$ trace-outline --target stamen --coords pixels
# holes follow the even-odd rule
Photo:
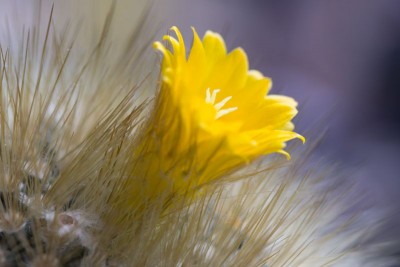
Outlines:
[[[214,104],[216,99],[217,94],[220,92],[220,89],[214,89],[211,94],[211,92],[210,88],[207,88],[206,93],[206,97],[205,102],[209,104],[212,104],[217,112],[216,113],[215,119],[219,119],[221,117],[234,111],[238,109],[238,107],[234,107],[225,109],[222,109],[225,104],[230,100],[232,99],[232,96],[229,96],[225,98],[216,104]]]
[[[214,104],[216,99],[217,94],[220,92],[220,89],[214,89],[211,95],[210,90],[210,88],[207,88],[206,95],[206,103]]]
[[[211,97],[210,88],[207,88],[206,93],[206,97],[205,102],[207,103],[211,103],[212,105],[211,101]]]
[[[233,96],[229,96],[223,99],[223,100],[213,106],[217,109],[217,111],[221,109],[232,97]]]
[[[216,119],[218,119],[223,116],[228,114],[238,109],[238,107],[234,107],[226,109],[218,110],[216,115]]]

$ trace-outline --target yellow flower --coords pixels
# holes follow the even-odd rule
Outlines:
[[[295,138],[299,138],[304,141],[303,137],[293,131],[294,127],[290,120],[297,114],[296,103],[291,97],[276,95],[267,95],[272,84],[270,79],[263,76],[259,71],[249,70],[247,56],[241,48],[237,48],[228,54],[222,38],[219,34],[207,31],[202,41],[193,28],[194,39],[192,47],[187,57],[183,38],[177,27],[171,27],[179,39],[167,35],[163,37],[172,45],[172,51],[168,50],[162,43],[156,42],[154,46],[163,53],[164,57],[162,65],[162,97],[167,98],[171,108],[176,109],[177,115],[182,121],[182,133],[183,143],[179,146],[185,149],[188,138],[195,134],[199,146],[214,140],[226,140],[224,147],[229,154],[241,157],[247,162],[261,155],[277,152],[290,156],[284,150],[285,142]],[[164,99],[160,101],[168,101]]]
[[[290,157],[284,150],[285,142],[298,137],[304,141],[302,136],[294,132],[291,120],[297,113],[296,103],[292,98],[276,95],[267,95],[272,81],[257,71],[248,69],[248,61],[245,53],[240,47],[227,54],[224,42],[220,35],[209,31],[201,41],[193,28],[194,38],[193,45],[187,57],[184,41],[178,29],[173,27],[178,39],[166,35],[167,44],[172,46],[170,50],[159,42],[154,43],[155,48],[161,51],[164,55],[161,72],[161,89],[148,125],[141,138],[134,156],[136,162],[130,191],[135,199],[131,203],[139,203],[143,198],[147,201],[161,195],[166,196],[168,200],[173,196],[190,196],[203,185],[217,180],[262,155],[278,152]]]

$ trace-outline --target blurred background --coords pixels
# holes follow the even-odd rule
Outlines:
[[[178,25],[188,40],[192,38],[190,26],[195,26],[200,35],[209,30],[220,32],[225,38],[229,50],[241,45],[247,51],[251,68],[257,69],[273,79],[274,84],[272,92],[290,95],[298,100],[300,112],[296,121],[298,131],[308,137],[309,144],[313,142],[313,138],[324,131],[324,139],[314,153],[314,157],[323,158],[326,162],[338,164],[340,169],[349,173],[348,179],[360,180],[363,192],[367,192],[371,204],[391,213],[390,219],[392,227],[388,232],[400,236],[400,138],[400,67],[400,0],[341,0],[331,1],[309,0],[298,1],[278,0],[160,0],[153,6],[160,17],[147,18],[160,24],[161,30],[157,39],[167,32],[170,26]],[[127,0],[128,8],[120,8],[116,17],[119,25],[132,25],[143,9],[135,7],[134,1]],[[57,1],[55,14],[80,13],[85,2],[76,1],[66,9],[66,2]],[[24,16],[31,13],[26,1],[13,1],[0,0],[2,7],[8,2],[19,11],[25,9]],[[108,10],[109,2],[103,6],[93,1],[88,6],[94,16]],[[18,12],[12,14],[6,8],[1,8],[9,17],[22,18]],[[50,5],[45,8],[49,14]]]
[[[239,0],[175,0],[165,25],[179,25],[187,39],[191,38],[190,26],[195,26],[201,36],[208,29],[222,33],[230,50],[240,45],[248,54],[251,68],[260,70],[275,82],[271,93],[284,93],[298,99],[300,112],[297,120],[298,132],[307,134],[308,130],[318,132],[326,130],[323,140],[314,155],[323,158],[328,162],[334,162],[350,173],[349,179],[360,179],[364,191],[368,192],[371,203],[386,211],[390,211],[393,228],[390,232],[399,234],[400,212],[400,107],[398,102],[400,98],[400,1],[352,0],[324,1],[313,0],[297,1]]]

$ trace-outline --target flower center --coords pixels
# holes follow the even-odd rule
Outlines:
[[[234,107],[222,109],[227,102],[231,99],[232,99],[232,96],[229,96],[221,100],[220,102],[216,103],[215,104],[217,94],[220,92],[220,89],[214,89],[211,93],[210,88],[207,88],[206,93],[206,97],[205,102],[213,105],[216,111],[216,114],[215,119],[218,119],[225,115],[226,115],[238,109],[238,107]]]

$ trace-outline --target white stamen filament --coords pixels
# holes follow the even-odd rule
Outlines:
[[[206,95],[206,103],[214,104],[215,102],[217,93],[221,92],[220,91],[220,89],[217,89],[213,90],[212,95],[210,92],[210,88],[207,88]]]
[[[223,100],[218,103],[214,105],[217,110],[220,110],[232,97],[233,96],[229,96],[223,99]]]
[[[229,96],[223,99],[219,102],[216,105],[215,103],[217,94],[220,92],[220,89],[214,89],[211,94],[210,88],[207,88],[206,93],[206,97],[205,102],[213,105],[217,112],[216,113],[215,119],[219,119],[219,118],[232,112],[238,109],[238,107],[234,107],[230,108],[222,109],[225,104],[230,100],[232,99],[232,96]]]
[[[224,109],[217,111],[216,118],[217,119],[218,119],[223,116],[232,112],[238,109],[237,107],[234,107],[230,108]]]

